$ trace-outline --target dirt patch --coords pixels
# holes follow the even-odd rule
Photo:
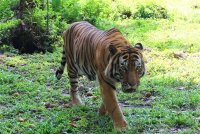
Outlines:
[[[1,58],[0,56],[0,65],[6,64],[5,63]]]
[[[0,49],[0,64],[4,64],[5,63],[3,59],[6,57],[1,51]]]
[[[90,81],[86,78],[88,77],[83,76],[79,78],[79,82],[80,88],[82,85],[82,87],[90,89],[93,89],[99,86],[98,82],[96,81]]]
[[[149,104],[140,104],[132,105],[126,102],[119,102],[119,106],[122,108],[126,108],[130,109],[137,108],[149,108],[152,106]]]
[[[0,109],[2,110],[7,108],[8,107],[2,104],[0,104]]]
[[[67,90],[63,90],[62,93],[63,96],[70,97],[69,91]]]
[[[157,131],[156,134],[159,134],[169,132],[171,134],[175,134],[181,132],[183,132],[187,130],[187,128],[183,128],[185,127],[181,128],[171,128],[167,129],[163,128]]]

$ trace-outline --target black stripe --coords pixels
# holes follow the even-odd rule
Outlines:
[[[75,74],[77,74],[75,70],[72,70],[73,68],[69,70],[68,69],[68,73],[70,76],[73,75],[78,76]]]
[[[66,57],[61,57],[63,58],[61,59],[66,61]]]
[[[59,74],[63,74],[63,70],[57,70],[56,72],[56,76]]]
[[[113,69],[116,65],[117,64],[113,62],[118,58],[119,60],[120,53],[118,53],[114,58],[113,56],[111,67],[111,71],[110,69],[111,73],[111,77],[114,78]],[[118,60],[117,61],[118,63]],[[116,71],[116,70],[115,69],[115,71]]]
[[[70,81],[71,84],[77,84],[79,82],[75,81]]]
[[[82,65],[83,70],[85,73],[85,74],[89,76],[90,75],[87,69],[83,66]]]
[[[70,77],[69,75],[70,79],[76,79],[78,77],[75,75],[70,75]]]
[[[116,90],[116,87],[108,82],[109,81],[104,80],[107,84],[115,90]]]
[[[61,65],[65,66],[66,62],[67,61],[61,61]]]
[[[103,78],[103,76],[101,74],[102,79],[111,87],[115,90],[116,90],[116,87]]]

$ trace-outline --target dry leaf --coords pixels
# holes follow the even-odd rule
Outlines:
[[[36,126],[33,124],[29,124],[28,128],[29,127],[30,128],[34,128]]]
[[[26,122],[24,121],[26,120],[21,117],[17,117],[17,120],[21,122]]]
[[[81,120],[81,117],[77,116],[75,117],[71,120],[76,121]]]
[[[72,122],[69,124],[73,127],[77,127],[78,126],[74,123],[76,122]]]
[[[153,95],[149,92],[148,91],[145,95],[146,98],[148,98],[152,96]]]
[[[180,52],[174,52],[173,54],[174,58],[180,59],[181,58],[185,58],[186,56],[186,54],[182,51]]]
[[[93,100],[97,100],[98,98],[98,96],[93,96],[91,97]]]
[[[70,104],[67,103],[62,105],[64,106],[62,107],[66,108],[70,108]]]
[[[90,92],[86,93],[86,96],[92,96],[94,95]]]
[[[12,95],[16,97],[20,95],[18,92],[13,93]]]
[[[45,108],[51,108],[55,107],[55,104],[52,104],[48,102],[45,103]]]

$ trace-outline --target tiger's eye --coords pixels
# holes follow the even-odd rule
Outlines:
[[[116,78],[119,78],[120,76],[120,74],[118,73],[116,73],[114,74]]]
[[[137,66],[136,69],[138,72],[141,70],[141,66]]]
[[[124,72],[128,71],[127,70],[126,66],[121,66],[119,70],[120,70],[120,72],[124,73]]]

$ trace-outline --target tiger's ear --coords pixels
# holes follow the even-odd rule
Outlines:
[[[136,43],[135,46],[135,48],[137,48],[141,50],[143,50],[143,47],[141,43]]]
[[[112,44],[110,45],[109,46],[109,52],[111,53],[112,57],[117,51],[116,47]]]

